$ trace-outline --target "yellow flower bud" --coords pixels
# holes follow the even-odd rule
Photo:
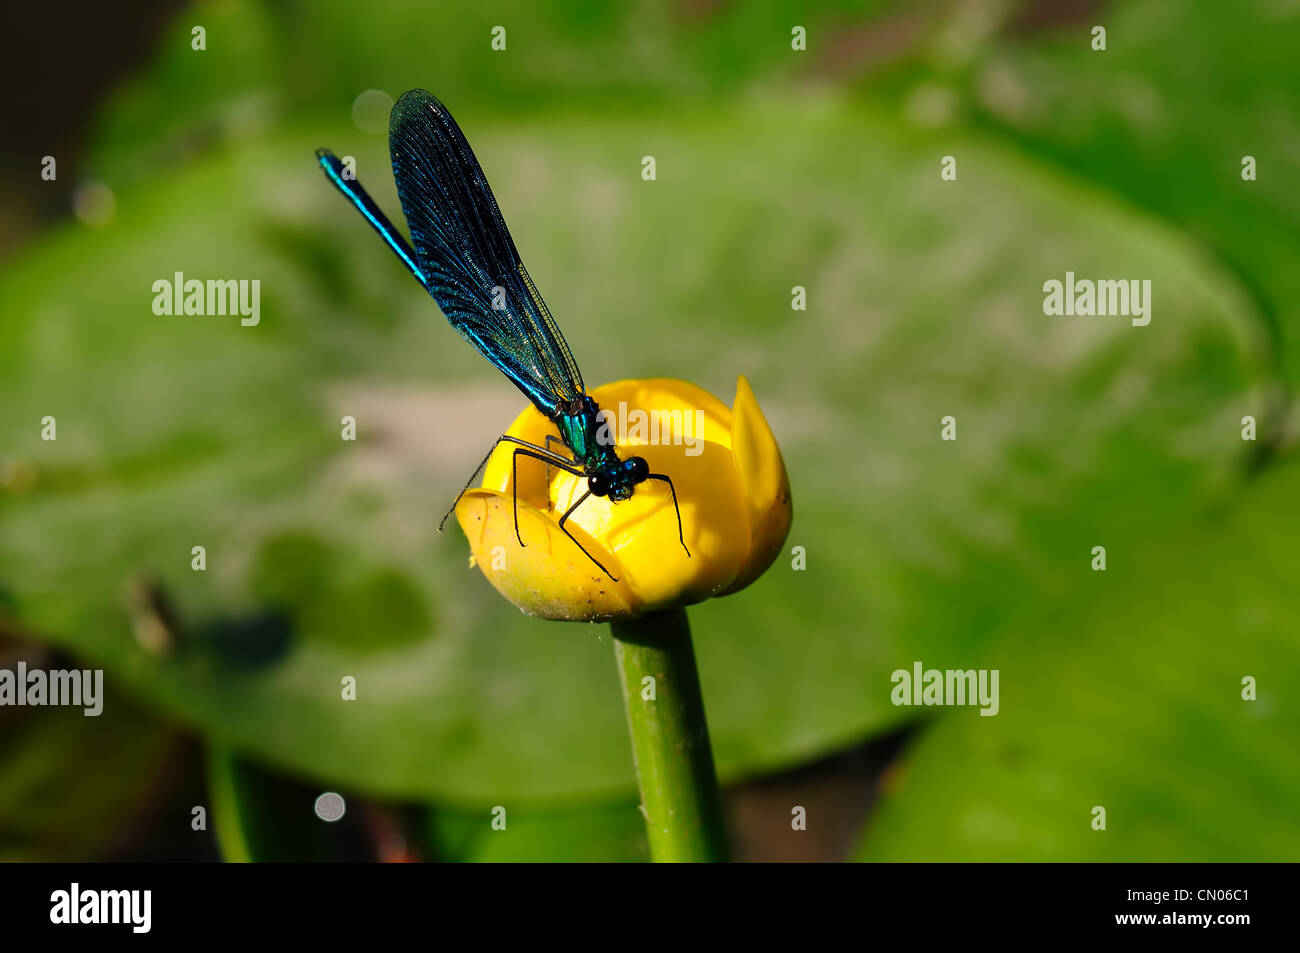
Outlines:
[[[781,548],[791,524],[792,506],[788,480],[780,450],[746,380],[741,376],[732,410],[696,385],[673,379],[626,380],[596,388],[590,395],[604,411],[620,457],[643,456],[653,472],[670,476],[676,491],[684,550],[668,484],[652,479],[637,485],[631,499],[620,502],[591,495],[564,524],[582,546],[567,537],[557,521],[587,489],[587,480],[523,455],[517,460],[518,484],[514,487],[514,443],[500,442],[485,468],[482,488],[465,493],[455,513],[471,547],[472,561],[507,599],[528,613],[548,619],[598,621],[639,616],[650,611],[695,603],[745,588],[765,571]],[[530,405],[507,430],[508,435],[539,445],[559,434],[547,418]],[[516,490],[521,548],[515,534],[513,497]],[[553,439],[549,447],[570,455]],[[610,570],[606,576],[592,559]]]

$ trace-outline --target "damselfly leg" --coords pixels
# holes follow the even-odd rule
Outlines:
[[[447,519],[451,516],[461,499],[474,483],[479,474],[484,468],[499,444],[503,441],[509,442],[553,456],[558,456],[544,447],[509,435],[502,435],[496,439],[483,459],[473,472],[438,525],[438,531],[442,532]],[[568,462],[572,465],[572,461]]]
[[[522,448],[516,448],[513,452],[514,479],[512,480],[514,519],[515,532],[520,546],[525,547],[519,532],[517,500],[517,461],[520,456],[541,460],[575,476],[581,477],[585,475],[583,470],[555,454],[547,455]],[[585,499],[591,495],[590,491],[585,491],[581,497],[568,509],[559,523],[559,527],[598,568],[612,581],[619,582],[600,561],[590,554],[563,524],[568,518]]]
[[[512,454],[512,501],[513,523],[519,546],[526,548],[520,532],[518,516],[518,458],[521,456],[542,461],[547,467],[547,487],[550,483],[550,468],[554,467],[579,478],[587,475],[583,468],[570,458],[561,455],[547,446],[542,446],[508,435],[501,435],[493,444],[483,459],[475,469],[439,524],[440,531],[465,494],[470,489],[500,443],[504,441],[517,445]],[[596,559],[568,529],[565,524],[581,504],[594,494],[587,489],[565,512],[558,521],[558,526],[601,571],[614,582],[619,581],[600,561]],[[674,483],[666,474],[650,473],[644,479],[665,482],[669,487],[679,531],[679,540],[688,558],[692,556],[684,540],[684,529]],[[558,438],[548,435],[548,444]]]
[[[679,529],[679,540],[685,551],[688,558],[692,557],[689,549],[684,542],[684,533],[682,521],[674,486],[672,481],[667,475],[651,473],[645,478],[648,480],[659,480],[668,484],[673,501]]]

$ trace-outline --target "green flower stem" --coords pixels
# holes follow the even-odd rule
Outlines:
[[[682,608],[655,613],[635,620],[611,623],[652,861],[657,862],[710,862],[727,860],[726,840],[701,691],[686,613]]]

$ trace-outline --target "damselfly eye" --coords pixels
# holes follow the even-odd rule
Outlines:
[[[638,457],[631,457],[628,462],[630,465],[634,483],[639,483],[644,481],[649,475],[649,467],[647,462],[644,458]]]
[[[588,489],[594,495],[600,497],[606,496],[609,490],[608,482],[603,474],[593,474],[588,477]]]

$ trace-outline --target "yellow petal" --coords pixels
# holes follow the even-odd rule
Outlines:
[[[682,429],[673,413],[691,414],[691,437],[731,448],[732,411],[710,393],[687,381],[669,378],[652,378],[617,381],[597,388],[590,394],[603,410],[607,410],[619,420],[627,419],[633,410],[644,410],[655,415],[661,423],[655,429],[663,430],[663,425],[672,424],[674,434],[682,433]],[[652,441],[636,433],[635,421],[630,421],[624,434],[615,433],[618,445],[643,446]],[[699,409],[702,427],[697,431],[693,426],[695,418],[692,412]],[[620,405],[625,405],[627,413],[620,413]]]
[[[752,543],[747,560],[735,579],[721,594],[726,594],[746,587],[765,571],[782,548],[792,522],[792,503],[788,477],[778,445],[745,377],[740,375],[733,410],[732,435],[733,458],[745,499]]]
[[[645,610],[703,601],[729,585],[744,565],[751,547],[743,494],[727,448],[715,443],[703,443],[698,454],[688,455],[681,446],[636,446],[635,453],[646,458],[652,472],[671,477],[681,515],[681,533],[668,484],[652,479],[637,486],[632,499],[615,503],[605,498],[590,497],[577,508],[567,525],[577,523],[608,550],[614,552],[624,573],[621,581],[627,584]],[[563,514],[586,489],[586,479],[562,474],[553,483],[555,514]],[[633,451],[630,447],[621,454],[629,457]]]
[[[456,507],[456,515],[480,569],[496,589],[510,601],[528,613],[547,619],[575,621],[601,621],[640,614],[643,610],[626,581],[626,575],[616,558],[580,527],[568,526],[574,537],[620,581],[616,582],[607,577],[559,527],[555,520],[521,499],[518,503],[519,533],[525,545],[521,548],[515,534],[512,495],[488,490],[469,490]]]
[[[547,447],[547,435],[557,438],[549,444],[550,448],[568,456],[568,451],[558,439],[558,432],[550,420],[529,403],[505,433],[539,446]],[[521,454],[517,461],[519,498],[539,508],[545,508],[548,496],[546,464]],[[496,447],[484,469],[481,487],[509,494],[511,490],[512,470],[515,466],[514,450],[523,449],[511,441],[501,441]]]

